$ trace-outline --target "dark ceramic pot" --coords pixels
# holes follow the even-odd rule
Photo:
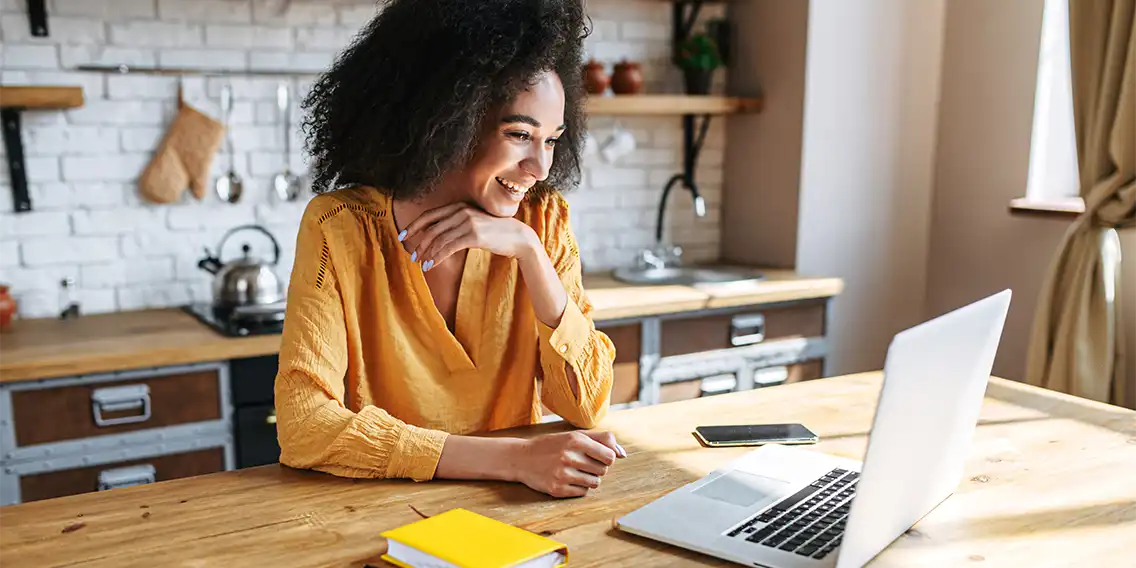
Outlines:
[[[583,76],[586,92],[595,95],[603,94],[609,86],[610,80],[602,64],[594,60],[590,60],[583,68]]]
[[[613,74],[611,80],[611,88],[614,93],[624,95],[641,93],[643,86],[643,76],[639,63],[624,60],[615,65]]]
[[[12,319],[18,308],[16,300],[12,298],[9,292],[9,287],[5,285],[0,285],[0,330],[7,329],[11,324]]]

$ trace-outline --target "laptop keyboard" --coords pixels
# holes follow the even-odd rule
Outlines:
[[[779,502],[769,509],[743,523],[727,534],[731,537],[743,538],[747,541],[817,559],[822,559],[840,545],[859,474],[837,467],[793,495]],[[768,523],[759,528],[758,523]]]

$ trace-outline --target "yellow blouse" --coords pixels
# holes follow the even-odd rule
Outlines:
[[[543,404],[576,427],[593,427],[608,410],[615,350],[608,336],[595,329],[582,285],[578,248],[570,227],[566,202],[556,192],[534,193],[521,205],[517,218],[535,229],[566,289],[569,300],[560,325],[552,329],[537,320],[516,261],[478,249],[469,250],[457,300],[455,330],[452,334],[434,303],[423,274],[398,241],[389,197],[374,188],[349,188],[318,196],[308,204],[302,219],[288,294],[275,394],[280,462],[291,467],[313,469],[341,476],[432,479],[447,435],[480,432],[540,422]],[[580,397],[573,396],[568,368],[574,369]]]

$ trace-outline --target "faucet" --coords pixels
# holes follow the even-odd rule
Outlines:
[[[667,262],[665,253],[657,252],[655,250],[645,249],[640,252],[640,263],[653,269],[660,270],[667,267]]]
[[[705,201],[694,184],[686,181],[684,174],[676,174],[668,182],[664,188],[659,205],[656,228],[656,242],[653,248],[640,251],[639,259],[640,265],[656,269],[661,269],[670,266],[680,266],[682,249],[676,245],[668,250],[664,245],[663,240],[664,223],[666,206],[670,191],[678,182],[682,181],[684,186],[692,193],[695,215],[700,218],[706,216],[706,206]]]

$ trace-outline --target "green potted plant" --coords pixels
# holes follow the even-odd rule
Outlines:
[[[723,65],[721,54],[716,41],[713,36],[703,33],[696,33],[689,36],[680,42],[679,49],[678,63],[684,74],[685,85],[687,94],[709,94],[714,71]]]

